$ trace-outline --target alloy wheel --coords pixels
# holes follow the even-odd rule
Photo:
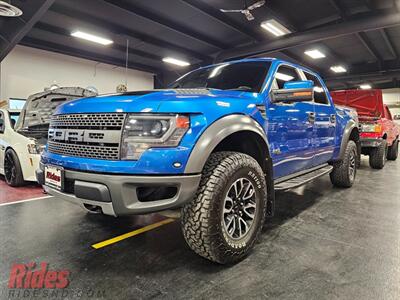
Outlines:
[[[355,178],[357,163],[356,153],[353,151],[351,151],[349,159],[349,176],[351,181],[353,181]]]
[[[14,161],[10,153],[11,152],[7,152],[5,156],[4,167],[4,172],[5,178],[7,182],[8,183],[12,182],[15,179],[16,175],[16,170],[15,166]]]
[[[253,184],[247,178],[239,178],[230,187],[224,201],[223,210],[223,222],[224,228],[229,237],[235,240],[243,238],[250,230],[253,224],[257,209],[256,200],[256,193]]]

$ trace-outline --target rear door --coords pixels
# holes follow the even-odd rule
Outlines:
[[[313,130],[314,104],[310,102],[276,103],[270,102],[268,112],[268,137],[271,149],[271,153],[274,166],[274,177],[277,178],[292,174],[312,167],[314,152],[312,145]],[[300,71],[292,66],[285,65],[281,65],[278,69],[275,75],[272,89],[283,89],[285,82],[290,81],[301,81],[302,79]]]
[[[326,88],[318,77],[313,74],[304,71],[305,78],[314,82],[314,92],[315,118],[313,140],[313,145],[315,149],[315,155],[313,165],[316,166],[326,163],[332,158],[335,146],[336,126],[336,111],[327,91]]]

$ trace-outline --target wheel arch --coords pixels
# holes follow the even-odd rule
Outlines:
[[[199,139],[192,151],[185,169],[185,173],[201,173],[206,162],[212,153],[219,151],[237,151],[252,156],[260,165],[266,175],[266,179],[268,192],[268,214],[272,216],[274,208],[274,201],[275,197],[273,179],[273,165],[269,149],[270,149],[265,133],[260,124],[250,117],[245,115],[229,115],[218,120],[208,127]]]
[[[258,153],[265,151],[265,160],[270,160],[269,146],[263,129],[260,124],[248,116],[242,115],[229,115],[218,120],[208,127],[198,140],[191,153],[185,169],[185,173],[200,173],[210,155],[217,150],[224,151],[234,151],[240,149],[246,149],[245,144],[249,142],[257,145]],[[246,151],[244,153],[254,157],[260,164],[264,170],[265,165],[260,159],[261,155],[253,153],[252,156],[250,147],[247,147],[247,154]],[[244,134],[251,134],[251,140],[238,139],[244,136]],[[228,141],[234,142],[229,150]]]
[[[350,120],[352,121],[349,121],[344,130],[342,138],[340,150],[339,159],[342,160],[345,154],[346,146],[347,148],[347,143],[351,140],[355,142],[357,146],[358,156],[362,155],[361,154],[360,133],[357,124],[354,120]]]

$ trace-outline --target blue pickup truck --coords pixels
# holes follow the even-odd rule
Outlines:
[[[235,61],[204,67],[189,73],[175,81],[169,89],[133,92],[85,98],[68,102],[59,106],[51,119],[47,147],[42,156],[37,178],[50,194],[80,205],[89,211],[115,216],[150,213],[180,208],[183,234],[189,246],[198,254],[220,264],[236,262],[246,256],[254,245],[263,226],[266,215],[273,215],[276,191],[294,188],[328,173],[334,186],[350,188],[355,180],[360,149],[357,115],[350,109],[335,107],[324,83],[318,75],[309,69],[276,59],[262,58]]]

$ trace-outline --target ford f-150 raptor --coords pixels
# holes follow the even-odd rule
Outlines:
[[[293,188],[328,173],[334,186],[349,187],[355,182],[359,138],[358,125],[353,110],[335,108],[325,85],[319,76],[310,70],[281,60],[264,58],[242,60],[204,67],[189,73],[172,84],[170,89],[136,92],[87,98],[73,101],[59,106],[51,120],[47,149],[43,152],[37,177],[51,195],[76,203],[89,210],[115,216],[150,213],[181,207],[181,221],[183,234],[189,246],[198,254],[215,262],[226,263],[238,261],[248,254],[255,243],[263,225],[266,214],[272,214],[274,209],[274,191]]]

